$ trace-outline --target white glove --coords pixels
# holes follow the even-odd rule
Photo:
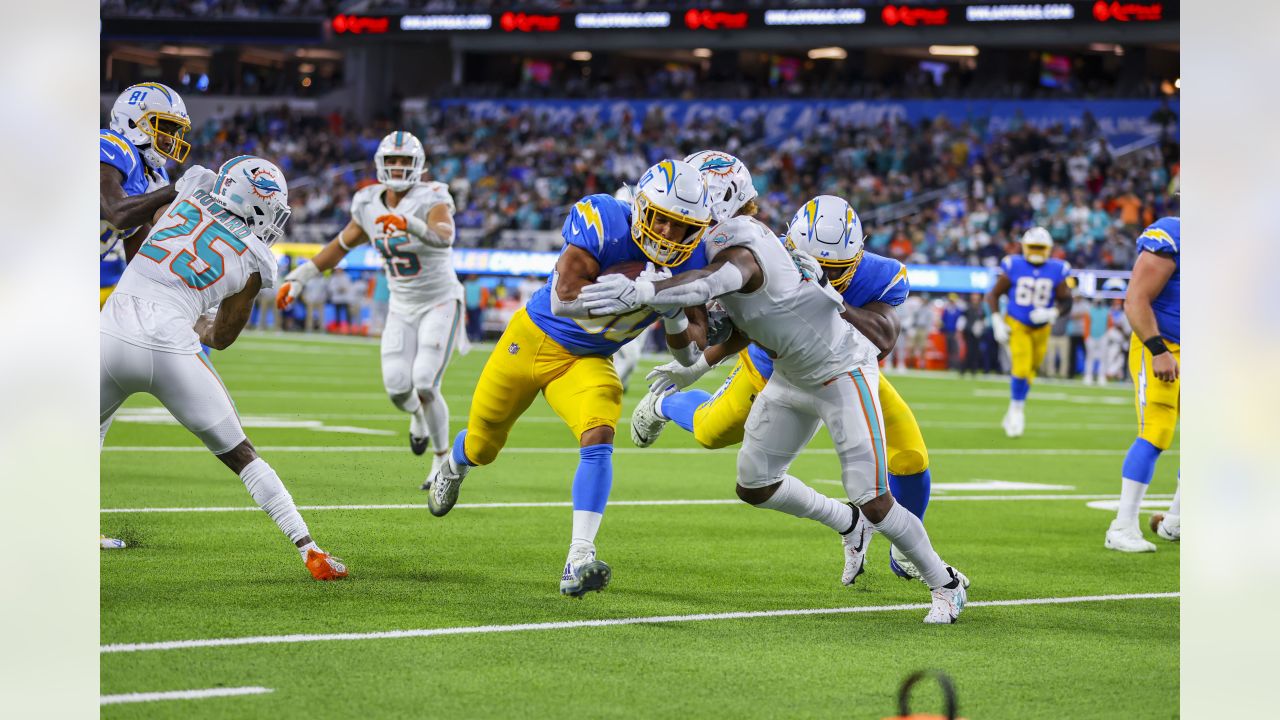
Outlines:
[[[188,194],[197,189],[211,191],[215,182],[217,173],[200,165],[194,165],[187,169],[181,177],[176,182],[174,187],[177,194],[181,195]]]
[[[639,279],[633,281],[620,274],[610,274],[598,278],[596,282],[585,286],[578,296],[592,316],[622,315],[635,310],[643,306],[654,297],[655,292],[653,282]]]
[[[703,354],[692,366],[686,367],[674,360],[655,368],[647,374],[646,380],[651,382],[650,391],[655,394],[668,394],[677,390],[681,390],[691,385],[703,376],[710,368]]]
[[[1007,345],[1010,337],[1010,330],[1003,316],[997,313],[991,315],[991,322],[993,334],[996,341],[1000,344]]]
[[[297,267],[285,276],[277,291],[276,302],[277,309],[283,310],[288,308],[298,296],[306,283],[322,275],[314,264],[308,261]]]
[[[646,280],[650,282],[657,282],[661,280],[669,279],[672,275],[670,269],[665,267],[656,268],[652,262],[647,262],[645,269],[638,274],[637,280]]]
[[[1056,322],[1060,313],[1056,306],[1052,306],[1047,308],[1034,308],[1029,313],[1029,320],[1036,325]]]
[[[804,250],[797,248],[789,250],[793,262],[804,278],[808,280],[817,281],[823,277],[824,271],[819,262],[811,255]]]

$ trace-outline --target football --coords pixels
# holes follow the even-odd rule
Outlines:
[[[632,280],[636,279],[646,266],[646,262],[642,261],[625,261],[613,265],[604,269],[599,273],[599,277],[612,274],[621,274]]]

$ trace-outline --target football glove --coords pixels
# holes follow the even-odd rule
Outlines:
[[[692,366],[686,367],[674,360],[656,367],[646,375],[646,380],[650,382],[650,391],[656,394],[665,394],[686,388],[702,377],[710,368],[703,354]]]
[[[596,282],[585,286],[581,291],[579,297],[592,316],[618,315],[633,311],[653,299],[655,293],[653,283],[646,280],[631,280],[620,274],[610,274],[598,278]]]
[[[1000,344],[1007,345],[1010,337],[1010,330],[1008,325],[1001,313],[991,314],[991,324],[994,338]]]
[[[804,278],[808,280],[815,281],[823,277],[824,272],[820,264],[814,257],[804,250],[799,248],[794,248],[789,251],[793,262]]]
[[[1059,310],[1055,305],[1047,308],[1034,308],[1029,313],[1029,318],[1031,322],[1038,325],[1055,322],[1059,317]]]
[[[305,262],[286,275],[277,291],[276,300],[276,309],[283,310],[288,308],[301,292],[304,285],[321,274],[314,264],[310,262]]]
[[[708,308],[707,343],[708,347],[726,342],[734,331],[735,327],[727,312],[722,309],[714,309]]]
[[[394,231],[407,232],[408,223],[404,217],[396,214],[385,214],[375,218],[375,223],[381,226],[382,232],[389,235]]]

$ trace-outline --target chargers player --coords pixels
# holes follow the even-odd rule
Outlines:
[[[224,464],[239,476],[254,499],[297,548],[308,571],[318,580],[334,580],[347,576],[345,565],[316,546],[286,487],[246,437],[230,396],[200,347],[201,343],[223,350],[235,341],[248,319],[260,289],[274,285],[277,263],[269,248],[282,234],[289,215],[287,183],[279,168],[262,158],[244,155],[225,162],[216,176],[210,171],[187,174],[178,185],[174,202],[154,219],[156,224],[101,312],[100,443],[104,440],[115,412],[128,397],[140,391],[153,395]],[[218,307],[213,319],[204,313]]]
[[[1123,552],[1153,552],[1157,547],[1143,538],[1138,523],[1139,510],[1160,454],[1171,444],[1179,418],[1180,404],[1180,217],[1164,217],[1147,227],[1137,240],[1139,250],[1124,301],[1124,311],[1133,331],[1130,343],[1129,365],[1135,386],[1135,401],[1139,431],[1123,462],[1121,496],[1118,511],[1105,536],[1105,547]],[[1151,515],[1151,528],[1160,538],[1176,542],[1180,540],[1180,488],[1175,494],[1168,512]]]
[[[647,308],[664,311],[719,301],[737,328],[761,345],[774,360],[775,371],[751,407],[737,464],[737,494],[749,504],[817,521],[843,535],[868,533],[867,524],[890,539],[914,563],[931,591],[932,602],[925,623],[954,623],[967,600],[967,579],[942,561],[932,547],[921,521],[895,503],[888,487],[883,423],[877,398],[877,347],[842,317],[844,299],[820,277],[817,282],[807,280],[776,235],[753,217],[738,215],[708,230],[707,267],[660,280],[607,274],[581,292],[587,306],[599,312],[618,313]],[[851,503],[843,503],[822,495],[786,471],[823,422],[830,431],[842,469],[842,480]],[[845,240],[860,251],[862,237]]]
[[[184,138],[191,126],[184,102],[178,94],[167,86],[157,83],[142,83],[125,89],[114,103],[110,117],[110,128],[100,129],[100,306],[105,302],[146,233],[138,231],[151,220],[156,211],[170,204],[176,196],[165,169],[166,160],[183,163],[191,147]]]
[[[421,181],[427,163],[422,143],[413,134],[397,130],[382,139],[375,154],[378,183],[359,190],[351,200],[351,220],[322,251],[287,275],[278,292],[277,306],[283,310],[294,301],[306,283],[333,268],[355,247],[370,241],[383,257],[390,293],[389,313],[380,341],[384,388],[394,405],[410,415],[409,444],[414,455],[424,455],[429,443],[435,447],[429,479],[449,449],[449,412],[440,384],[462,332],[464,290],[453,268],[451,248],[454,240],[454,203],[444,183]]]
[[[900,262],[865,251],[853,238],[863,238],[861,220],[845,200],[829,195],[812,198],[795,213],[784,240],[816,258],[821,270],[845,302],[844,318],[874,343],[882,358],[892,350],[900,333],[895,307],[903,304],[910,290],[905,268]],[[686,388],[713,366],[734,353],[743,339],[739,334],[739,342],[709,347],[696,365],[686,369],[673,362],[655,369],[650,375],[653,387],[637,406],[632,421],[632,438],[640,448],[652,445],[669,418],[693,434],[698,443],[710,450],[740,443],[751,405],[772,374],[773,361],[758,344],[739,351],[737,361],[727,380],[713,396],[697,389],[667,394],[671,388]],[[930,496],[931,479],[927,450],[918,424],[909,407],[886,378],[881,375],[878,394],[884,417],[890,492],[910,512],[923,520]],[[852,584],[862,569],[863,537],[845,536],[847,553],[842,582]],[[901,578],[919,578],[917,570],[897,548],[890,548],[890,569]],[[707,179],[713,198],[715,185]]]
[[[578,438],[581,457],[573,481],[573,515],[571,545],[560,582],[560,593],[575,597],[605,588],[612,574],[609,565],[596,559],[595,540],[611,488],[613,441],[621,410],[622,388],[610,356],[656,321],[657,315],[645,307],[617,313],[592,312],[579,293],[605,269],[624,262],[647,261],[679,274],[705,265],[700,241],[711,219],[706,187],[696,169],[682,162],[665,159],[642,175],[631,204],[607,194],[589,195],[574,205],[562,228],[565,245],[549,280],[514,316],[484,366],[473,396],[467,427],[454,440],[452,453],[432,478],[428,505],[433,515],[443,516],[455,505],[461,483],[472,467],[493,463],[514,424],[540,392]],[[691,325],[683,312],[665,321],[669,343],[676,352],[696,353],[706,325]]]
[[[1025,429],[1024,405],[1036,370],[1044,360],[1052,323],[1070,312],[1073,300],[1067,278],[1071,267],[1066,261],[1050,258],[1054,242],[1046,229],[1034,226],[1021,239],[1023,253],[1007,256],[1001,261],[999,274],[986,299],[990,313],[993,333],[997,341],[1008,346],[1011,356],[1011,402],[1002,422],[1007,437],[1020,437]],[[1007,319],[999,311],[999,297],[1008,293]]]

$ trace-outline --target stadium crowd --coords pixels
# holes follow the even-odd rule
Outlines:
[[[1153,218],[1177,212],[1178,146],[1173,137],[1118,157],[1087,117],[1082,127],[1038,129],[1026,123],[997,133],[980,123],[954,124],[943,118],[915,125],[902,123],[857,127],[828,122],[779,142],[766,142],[762,120],[729,127],[712,120],[674,127],[658,115],[604,126],[579,117],[561,123],[528,111],[481,122],[459,107],[402,122],[427,145],[431,178],[448,183],[457,204],[456,222],[473,245],[494,246],[503,230],[558,231],[567,206],[588,193],[613,193],[659,159],[710,147],[737,153],[751,169],[760,195],[761,220],[781,231],[794,209],[808,197],[826,192],[847,198],[862,215],[870,249],[902,260],[921,263],[993,265],[1010,250],[1024,229],[1035,223],[1047,227],[1057,243],[1057,254],[1078,267],[1127,269],[1133,262],[1133,236]],[[359,125],[340,115],[307,114],[281,109],[215,116],[192,129],[192,162],[215,166],[224,158],[251,152],[276,159],[291,179],[294,225],[336,226],[346,221],[352,191],[373,178],[372,156],[378,140],[394,127],[390,121]]]

